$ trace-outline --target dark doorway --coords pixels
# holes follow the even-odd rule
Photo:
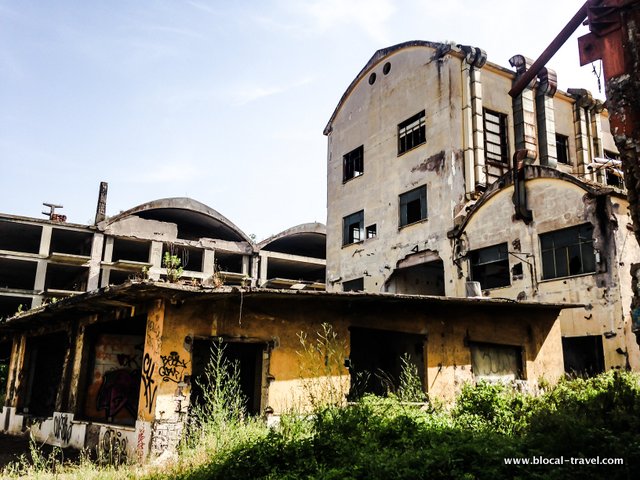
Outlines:
[[[390,293],[445,296],[444,275],[444,265],[441,259],[436,261],[398,268],[392,273],[386,284],[386,291]]]
[[[261,413],[262,376],[262,368],[263,354],[267,346],[262,343],[254,343],[225,341],[222,342],[224,358],[232,365],[237,362],[239,366],[240,385],[245,401],[245,407],[248,414],[255,415]],[[204,374],[207,365],[212,356],[215,346],[216,339],[196,339],[193,344],[191,394],[191,404],[195,406],[202,404],[202,389],[206,387],[206,378]]]
[[[351,388],[350,397],[356,398],[366,393],[372,393],[378,395],[384,395],[397,390],[402,370],[402,355],[408,355],[409,361],[417,367],[418,374],[424,386],[424,348],[425,336],[421,335],[382,330],[378,330],[352,327],[350,331],[350,363]]]
[[[56,398],[62,383],[62,376],[64,360],[69,347],[68,336],[64,331],[30,339],[27,344],[27,352],[28,358],[26,364],[26,392],[23,405],[23,412],[38,417],[51,417],[55,409]]]
[[[569,374],[584,377],[594,376],[604,371],[604,357],[602,341],[602,336],[597,335],[595,336],[567,337],[562,337],[565,372]]]

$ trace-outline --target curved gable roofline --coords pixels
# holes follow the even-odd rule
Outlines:
[[[592,182],[583,180],[571,175],[550,167],[535,165],[525,166],[525,180],[544,179],[553,179],[565,181],[579,187],[588,193],[595,196],[599,195],[616,194],[614,189]],[[473,216],[491,199],[498,194],[513,185],[513,177],[511,172],[509,171],[491,185],[483,194],[476,203],[471,206],[463,221],[460,225],[449,232],[449,237],[457,237],[463,232]]]
[[[120,213],[106,221],[104,225],[110,225],[127,217],[148,211],[162,209],[167,209],[184,210],[201,214],[225,226],[236,234],[249,244],[253,244],[252,240],[238,227],[232,222],[214,209],[196,200],[186,197],[173,197],[154,200],[137,206]]]
[[[282,238],[299,234],[313,234],[326,235],[326,226],[321,223],[315,222],[313,223],[305,223],[287,229],[277,234],[273,235],[258,243],[258,249],[262,249],[271,243]]]
[[[330,119],[323,132],[324,135],[328,135],[331,131],[333,122],[343,104],[360,81],[368,72],[374,66],[386,57],[401,50],[413,47],[426,47],[434,49],[441,48],[444,44],[434,42],[419,40],[415,40],[405,42],[376,51],[367,63],[351,83],[341,98]]]

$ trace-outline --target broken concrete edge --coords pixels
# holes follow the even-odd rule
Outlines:
[[[551,167],[536,165],[524,165],[524,171],[525,181],[537,179],[554,179],[563,180],[582,188],[585,192],[594,196],[609,195],[609,194],[626,199],[627,197],[621,190],[611,187],[604,187],[600,184],[586,179],[580,179],[574,176]],[[482,208],[483,205],[500,192],[505,189],[513,186],[513,173],[509,171],[489,187],[477,200],[474,200],[467,205],[467,213],[463,213],[464,209],[458,214],[460,224],[447,233],[448,238],[455,238],[462,234],[473,215]]]
[[[337,301],[358,302],[376,301],[393,303],[393,302],[442,303],[475,306],[524,306],[535,309],[551,309],[586,308],[585,304],[565,303],[550,303],[519,301],[507,298],[467,297],[452,297],[387,293],[355,292],[336,292],[297,290],[286,290],[263,288],[222,287],[214,288],[148,281],[137,281],[131,280],[119,285],[105,287],[63,299],[55,303],[43,305],[7,319],[0,324],[0,330],[10,330],[28,322],[51,317],[72,311],[77,314],[88,315],[102,311],[107,307],[111,308],[115,307],[130,308],[145,301],[161,298],[174,302],[180,302],[187,298],[196,297],[207,299],[238,297],[292,298],[297,297],[325,299]]]

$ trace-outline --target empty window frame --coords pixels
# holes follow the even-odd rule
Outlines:
[[[482,289],[488,289],[507,286],[510,286],[510,278],[507,242],[496,245],[479,249],[470,252],[471,272],[471,280],[480,282]]]
[[[587,377],[596,375],[603,372],[605,368],[603,347],[601,334],[593,336],[567,337],[562,337],[563,353],[565,372],[575,376]]]
[[[520,380],[524,378],[523,361],[523,352],[521,347],[517,346],[492,344],[488,343],[474,343],[470,343],[472,369],[476,379],[490,381],[490,382]]]
[[[558,163],[566,164],[570,164],[569,147],[569,141],[568,136],[560,134],[556,134],[556,145],[557,159]]]
[[[507,115],[502,113],[495,112],[487,109],[483,109],[484,137],[485,158],[489,161],[508,163],[508,144],[507,121]]]
[[[375,224],[371,225],[366,227],[366,237],[367,239],[374,238],[377,236],[377,225]]]
[[[424,185],[420,187],[404,193],[399,196],[399,215],[400,213],[399,226],[401,227],[418,222],[427,218],[427,207],[426,186]]]
[[[361,211],[354,213],[343,218],[343,246],[364,241],[364,210]]]
[[[551,232],[540,235],[540,239],[543,274],[543,279],[557,278],[595,272],[596,267],[595,254],[593,246],[593,227],[590,223]]]
[[[359,176],[364,173],[364,152],[363,145],[362,145],[343,156],[343,183],[351,179]]]
[[[364,283],[363,276],[359,278],[353,279],[342,283],[343,289],[344,292],[353,291],[363,291],[364,289]]]
[[[425,112],[424,110],[399,124],[398,127],[398,153],[399,155],[413,148],[426,142]]]

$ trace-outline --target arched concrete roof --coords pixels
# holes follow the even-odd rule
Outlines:
[[[258,245],[258,249],[307,256],[317,258],[326,258],[326,225],[317,223],[307,223],[298,225],[285,230],[262,241]]]
[[[178,230],[181,238],[190,239],[197,239],[203,237],[234,241],[243,241],[253,244],[251,240],[242,230],[221,214],[207,205],[187,197],[176,197],[155,200],[139,205],[123,212],[109,219],[105,224],[109,225],[131,216],[137,216],[143,218],[174,223],[178,225]]]
[[[565,181],[579,187],[591,195],[599,195],[608,194],[621,195],[613,189],[609,187],[605,187],[600,184],[580,179],[570,174],[568,174],[554,168],[537,165],[529,165],[525,167],[525,180],[528,181],[538,179],[552,179]],[[471,206],[462,223],[456,228],[449,233],[449,237],[455,237],[463,232],[473,216],[493,197],[513,185],[513,174],[509,171],[492,184],[488,188],[476,203]]]
[[[414,47],[427,47],[433,49],[437,49],[444,45],[440,43],[420,40],[414,40],[405,42],[376,51],[367,63],[351,83],[341,98],[323,132],[325,136],[331,132],[332,124],[339,111],[346,100],[358,84],[373,67],[379,63],[386,57],[401,50]]]

